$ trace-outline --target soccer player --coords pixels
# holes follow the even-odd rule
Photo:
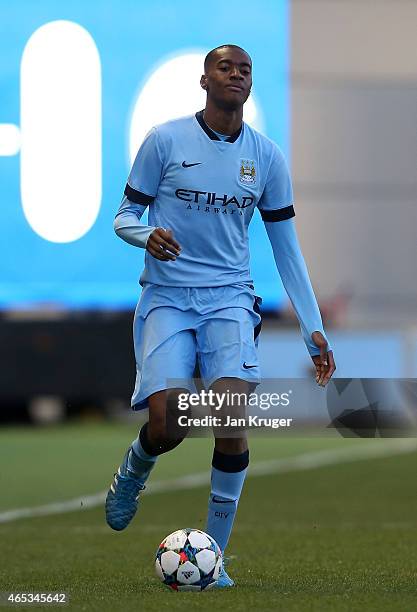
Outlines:
[[[170,399],[189,390],[196,362],[205,386],[219,392],[229,389],[245,393],[260,381],[257,348],[260,317],[249,268],[248,227],[256,207],[261,212],[279,273],[299,320],[304,339],[315,366],[317,384],[325,386],[335,370],[334,359],[324,332],[321,317],[298,242],[295,228],[292,187],[285,159],[277,145],[242,121],[243,107],[252,87],[252,61],[246,51],[236,45],[223,45],[207,53],[200,83],[208,95],[204,111],[154,127],[148,134],[135,159],[114,224],[117,235],[131,245],[146,249],[144,270],[140,280],[143,290],[134,317],[134,343],[137,373],[132,402],[133,409],[149,408],[149,419],[127,451],[108,492],[106,503],[106,521],[115,531],[126,528],[137,510],[138,498],[159,456],[178,445],[184,436],[173,437],[167,429],[167,391],[173,379],[183,381],[169,390]],[[215,440],[206,531],[215,539],[224,553],[231,532],[249,461],[249,452],[244,432],[237,437],[220,437],[214,430]],[[222,567],[218,587],[235,585]],[[147,206],[149,210],[149,227],[140,222]]]

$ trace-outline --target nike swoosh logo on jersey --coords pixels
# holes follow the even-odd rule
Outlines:
[[[247,365],[245,361],[243,364],[243,368],[245,369],[249,369],[252,368],[257,367],[256,363],[255,365]]]
[[[187,168],[198,165],[201,165],[202,163],[203,162],[199,162],[187,164],[184,159],[184,161],[182,163],[182,167]]]

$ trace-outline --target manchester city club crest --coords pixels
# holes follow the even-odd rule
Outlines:
[[[254,160],[242,159],[240,161],[240,166],[239,179],[241,183],[248,185],[254,185],[256,182],[256,173],[255,164]]]

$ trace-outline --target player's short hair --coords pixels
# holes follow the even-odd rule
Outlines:
[[[211,50],[206,56],[204,62],[204,71],[207,72],[207,70],[212,61],[213,61],[216,51],[220,49],[227,48],[231,48],[238,49],[244,52],[250,59],[250,56],[248,52],[240,46],[232,44],[223,44]]]

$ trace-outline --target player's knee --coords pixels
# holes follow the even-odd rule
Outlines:
[[[178,397],[182,390],[178,389],[174,389],[167,392],[158,392],[149,398],[150,411],[149,412],[149,426],[148,433],[151,444],[158,449],[158,452],[165,452],[177,446],[187,435],[189,427],[181,426],[183,422],[179,421],[179,416],[187,415],[189,411],[179,410]]]
[[[158,453],[166,452],[174,448],[180,444],[186,436],[187,431],[178,432],[176,428],[169,425],[169,420],[161,419],[154,420],[149,426],[148,431],[149,441]]]
[[[239,455],[247,451],[248,448],[247,439],[244,437],[240,438],[217,438],[215,442],[215,448],[220,452],[229,455]]]

